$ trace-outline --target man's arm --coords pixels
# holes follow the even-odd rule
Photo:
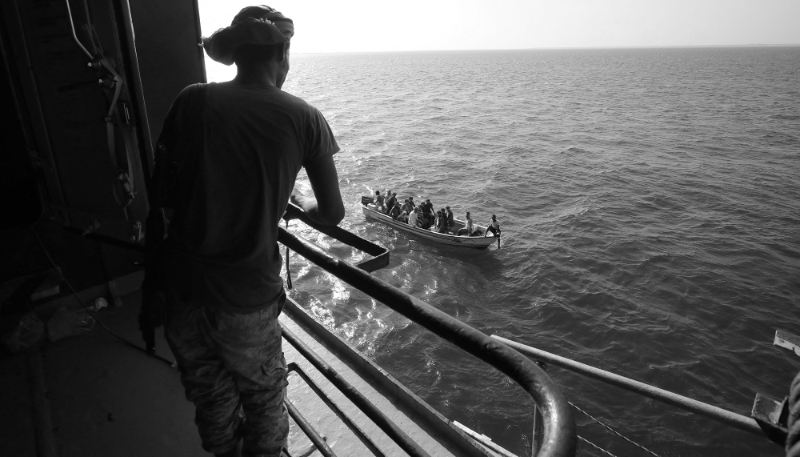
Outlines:
[[[291,195],[290,201],[303,209],[312,221],[325,225],[336,225],[344,218],[345,212],[338,182],[338,175],[332,155],[328,154],[321,157],[305,166],[315,197],[309,197],[298,194]]]

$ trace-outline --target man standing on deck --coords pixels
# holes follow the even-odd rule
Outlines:
[[[290,40],[294,33],[293,21],[267,6],[253,6],[242,9],[228,26],[203,41],[209,57],[226,65],[237,64],[237,77],[226,83],[187,86],[174,102],[160,136],[154,187],[163,206],[174,210],[154,267],[158,274],[147,273],[147,280],[157,284],[166,296],[166,336],[177,361],[187,398],[196,405],[196,422],[204,449],[218,456],[240,456],[250,456],[280,456],[287,445],[288,417],[284,404],[287,371],[281,348],[281,331],[277,320],[286,298],[280,273],[282,263],[277,244],[278,225],[290,200],[301,207],[314,222],[333,226],[342,220],[344,212],[333,155],[340,150],[325,119],[317,109],[281,90],[288,72]],[[316,199],[292,192],[299,169],[305,168]],[[175,151],[186,151],[185,160],[174,167]],[[151,211],[147,226],[160,217]]]

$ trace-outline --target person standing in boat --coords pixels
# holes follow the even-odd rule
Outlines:
[[[397,202],[396,195],[397,194],[390,191],[387,191],[385,205],[387,215],[394,207]]]
[[[230,82],[191,85],[183,90],[172,105],[159,136],[152,190],[153,202],[147,222],[148,236],[148,255],[141,322],[158,323],[153,296],[162,294],[166,315],[166,338],[177,362],[186,396],[196,407],[195,421],[204,449],[218,457],[245,455],[278,457],[287,446],[289,423],[286,407],[287,366],[283,356],[278,318],[286,299],[280,274],[282,262],[277,242],[279,224],[290,200],[304,210],[309,219],[324,225],[337,225],[345,215],[333,156],[340,149],[322,113],[308,103],[281,90],[289,69],[289,50],[295,24],[287,17],[267,5],[242,8],[229,26],[204,39],[204,47],[210,58],[227,65],[237,64],[237,76]],[[293,189],[300,168],[305,168],[315,197],[300,196]],[[184,159],[176,174],[165,170],[179,158]],[[164,222],[164,207],[175,210],[168,226]]]
[[[423,213],[426,217],[433,218],[434,214],[434,209],[432,204],[429,199],[425,199],[427,200],[421,204],[422,209]]]
[[[439,219],[438,233],[442,233],[446,234],[448,233],[448,229],[446,213],[443,209],[436,213],[439,214],[438,220]]]
[[[379,193],[381,192],[377,190],[375,192],[376,210],[383,213],[386,213],[384,201],[385,197]]]
[[[493,214],[491,217],[491,221],[490,222],[488,226],[487,224],[486,231],[484,237],[488,237],[488,235],[490,232],[499,237],[501,232],[498,221],[497,220],[496,215]]]
[[[447,225],[448,229],[454,225],[454,216],[449,206],[446,206],[445,209]]]

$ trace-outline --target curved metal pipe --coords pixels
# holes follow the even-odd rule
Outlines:
[[[510,377],[534,399],[544,418],[544,434],[538,457],[573,457],[576,451],[576,431],[571,409],[565,397],[547,374],[532,361],[518,352],[422,301],[359,269],[332,257],[313,244],[294,235],[279,226],[278,241],[327,271],[398,312]]]
[[[708,417],[737,428],[764,437],[764,432],[754,419],[653,386],[603,370],[523,344],[492,334],[493,338],[530,357],[574,372],[671,405],[676,406],[688,411]]]

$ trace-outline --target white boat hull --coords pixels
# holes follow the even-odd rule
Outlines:
[[[497,239],[493,233],[490,237],[478,236],[472,237],[438,233],[412,226],[404,222],[394,220],[389,216],[378,211],[367,205],[362,204],[362,210],[365,216],[369,219],[378,221],[391,226],[396,229],[412,234],[438,244],[457,247],[461,247],[477,249],[484,249],[495,243]],[[456,230],[464,225],[463,221],[456,220],[456,225],[453,226]]]

